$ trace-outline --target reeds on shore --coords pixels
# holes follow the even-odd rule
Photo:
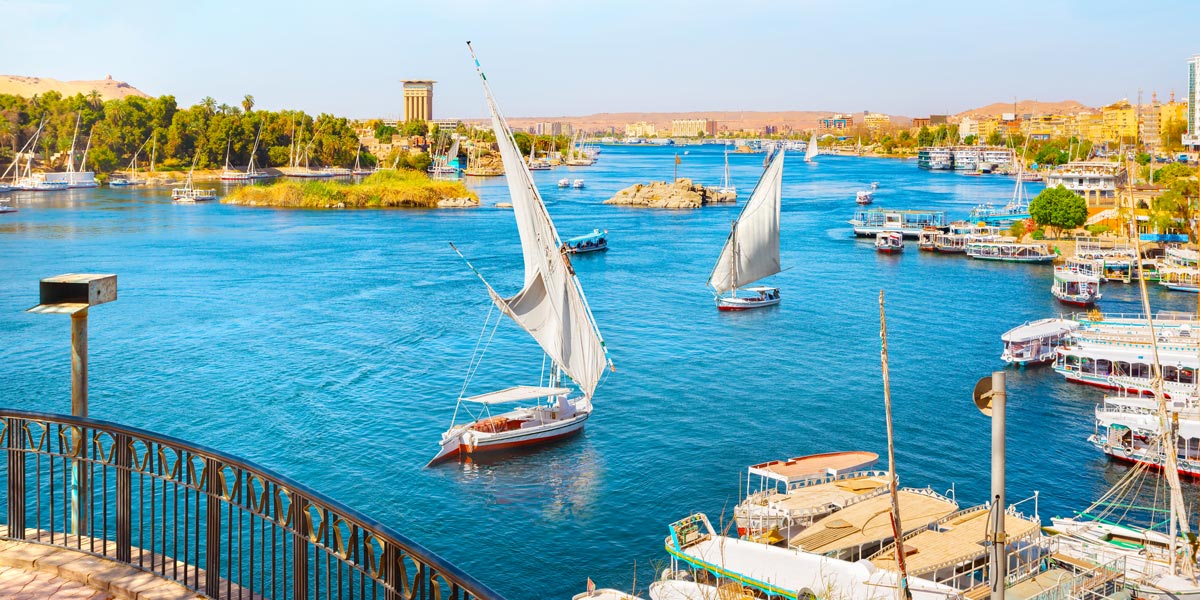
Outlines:
[[[239,187],[222,199],[223,203],[243,205],[288,208],[432,208],[442,206],[466,206],[478,204],[478,196],[458,181],[436,180],[421,172],[408,170],[389,170],[375,173],[358,182],[281,180],[268,185],[250,185]]]

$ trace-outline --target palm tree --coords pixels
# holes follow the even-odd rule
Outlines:
[[[201,104],[210,116],[214,114],[217,106],[217,101],[210,96],[206,96],[206,97],[202,99]]]
[[[101,96],[97,90],[93,89],[86,96],[88,103],[94,108],[98,108],[101,103]]]
[[[255,103],[253,96],[249,94],[245,95],[241,104],[243,108],[246,113],[250,113]]]

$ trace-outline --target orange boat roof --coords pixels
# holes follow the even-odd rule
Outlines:
[[[768,462],[750,466],[748,471],[752,474],[789,483],[793,482],[862,470],[875,463],[879,458],[877,453],[863,451],[849,451],[818,454]]]

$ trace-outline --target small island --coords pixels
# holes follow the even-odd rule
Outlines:
[[[603,204],[653,208],[687,209],[716,204],[729,204],[736,203],[736,194],[728,192],[720,192],[695,183],[689,179],[678,179],[674,183],[662,181],[645,184],[636,184],[620,191]]]
[[[284,208],[343,209],[364,208],[466,208],[479,206],[478,195],[468,190],[461,182],[436,180],[418,171],[404,170],[392,171],[379,171],[356,183],[332,181],[302,181],[284,180],[266,186],[250,185],[239,187],[220,201],[227,204]]]

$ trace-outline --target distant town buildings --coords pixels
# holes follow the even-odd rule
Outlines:
[[[564,134],[564,124],[560,122],[539,122],[534,127],[533,133],[537,135],[559,136]]]
[[[1045,177],[1047,188],[1061,185],[1085,198],[1089,206],[1096,207],[1115,206],[1117,199],[1117,190],[1124,186],[1127,173],[1123,166],[1118,163],[1094,161],[1070,162],[1056,169],[1047,172]]]
[[[656,127],[652,124],[644,121],[640,121],[636,123],[626,124],[625,129],[625,136],[631,138],[640,138],[655,137],[657,134]]]
[[[1188,60],[1188,88],[1186,116],[1186,131],[1183,136],[1183,145],[1196,149],[1200,149],[1200,55],[1196,55]]]
[[[891,120],[888,115],[879,113],[868,113],[863,116],[863,123],[868,130],[872,132],[878,132],[890,126]]]
[[[428,80],[403,80],[404,116],[404,121],[432,121],[433,109],[433,85],[436,81]]]
[[[671,135],[674,137],[692,137],[710,135],[715,136],[717,132],[717,122],[707,119],[674,119],[671,125]]]
[[[836,114],[830,117],[826,117],[819,120],[819,128],[824,131],[831,132],[840,132],[845,131],[853,127],[854,123],[854,117],[850,114]]]

